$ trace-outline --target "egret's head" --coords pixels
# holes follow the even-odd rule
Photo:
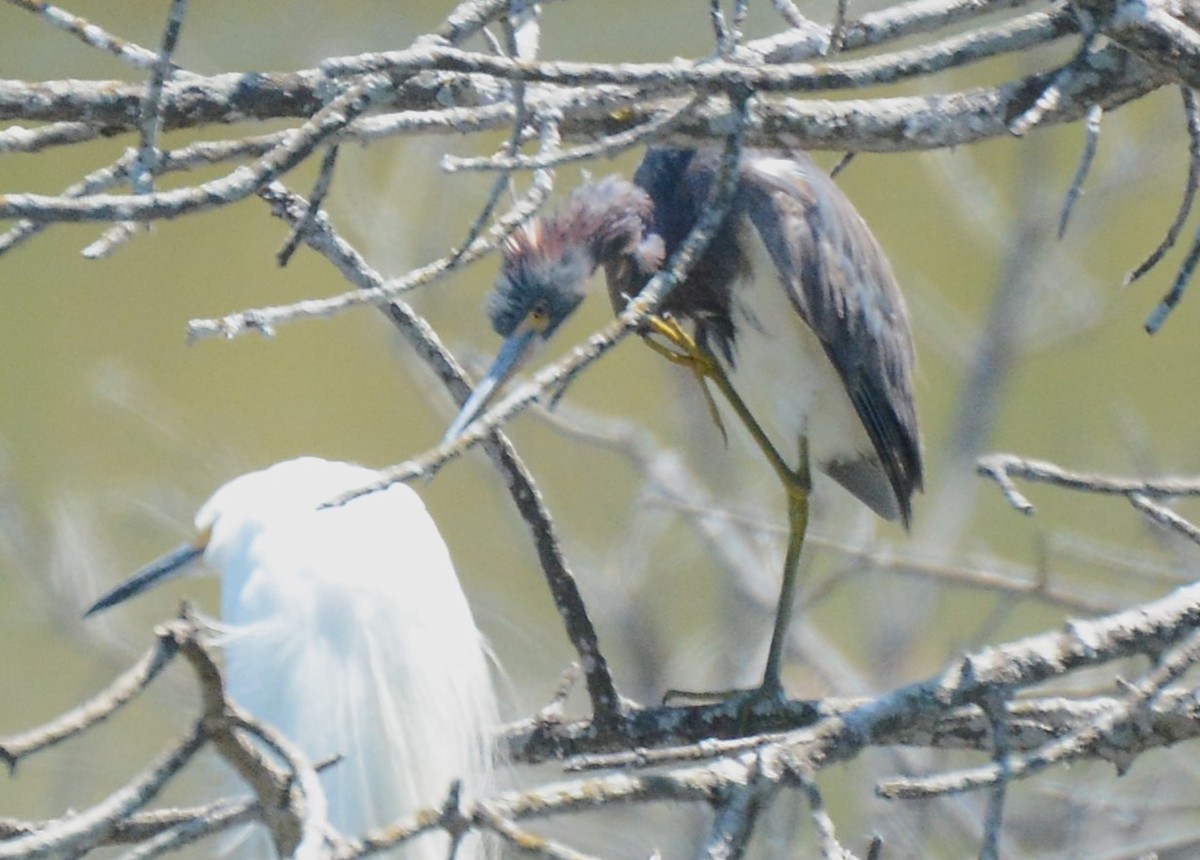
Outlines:
[[[209,566],[225,574],[234,567],[233,561],[247,556],[251,544],[272,520],[311,511],[347,492],[369,485],[378,476],[375,471],[361,466],[311,457],[303,457],[279,463],[265,469],[240,476],[223,485],[199,510],[195,518],[195,537],[172,552],[150,563],[102,597],[85,613],[85,617],[122,602],[160,583],[189,572],[193,562],[203,556]]]
[[[322,505],[350,491],[366,486],[378,477],[375,471],[362,466],[312,457],[300,457],[234,478],[218,489],[198,511],[194,521],[197,534],[205,537],[204,560],[215,569],[226,573],[232,558],[245,555],[250,544],[272,521],[317,509]]]

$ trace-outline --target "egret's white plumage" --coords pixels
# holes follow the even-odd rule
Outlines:
[[[418,495],[402,484],[326,509],[321,504],[378,479],[375,470],[306,456],[236,478],[220,488],[198,512],[195,522],[207,564],[221,575],[222,644],[226,659],[228,691],[237,703],[290,738],[315,762],[339,754],[342,760],[322,773],[331,823],[345,835],[356,836],[422,808],[442,805],[454,780],[463,780],[465,798],[477,797],[489,787],[492,758],[491,736],[499,721],[485,644],[476,628],[444,542]],[[416,860],[439,860],[447,855],[446,836],[425,836],[403,848],[403,856]]]

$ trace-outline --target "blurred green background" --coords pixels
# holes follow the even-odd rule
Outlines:
[[[1064,241],[1051,237],[1084,137],[1079,125],[949,152],[858,158],[839,179],[890,254],[909,299],[920,355],[919,400],[929,472],[911,536],[876,522],[835,489],[822,494],[808,562],[820,599],[796,625],[805,660],[794,661],[787,681],[793,695],[876,693],[924,676],[961,649],[1059,625],[1069,610],[947,583],[938,570],[976,566],[1049,580],[1096,606],[1127,606],[1191,577],[1196,553],[1163,538],[1120,502],[1029,486],[1038,515],[1023,519],[971,471],[973,450],[1006,450],[1083,470],[1128,474],[1193,473],[1200,469],[1200,411],[1193,371],[1200,361],[1200,297],[1190,296],[1153,339],[1141,324],[1175,275],[1179,249],[1139,285],[1121,289],[1121,278],[1156,245],[1176,211],[1186,171],[1186,133],[1177,93],[1165,91],[1105,118],[1099,155]],[[255,199],[227,209],[156,225],[101,262],[78,254],[101,230],[95,226],[58,226],[0,259],[0,736],[34,725],[91,695],[152,642],[151,628],[186,597],[216,612],[215,580],[184,580],[85,625],[78,615],[97,593],[186,536],[193,513],[215,488],[237,474],[306,452],[383,467],[434,445],[453,412],[449,399],[379,313],[369,308],[281,327],[275,337],[184,343],[187,320],[344,291],[346,283],[304,248],[285,270],[274,265],[286,229]],[[599,417],[633,418],[708,485],[757,552],[758,580],[734,585],[687,511],[644,484],[645,471],[624,454],[528,413],[509,428],[546,493],[623,693],[651,702],[666,688],[726,687],[755,679],[763,658],[771,600],[781,551],[782,499],[759,462],[735,439],[727,452],[698,410],[689,379],[629,340],[572,386],[555,420],[586,427]],[[482,455],[473,453],[419,488],[444,532],[482,625],[509,675],[508,716],[524,716],[546,701],[571,653],[508,495]],[[335,225],[385,274],[398,275],[458,244],[486,196],[491,177],[438,172],[443,153],[489,153],[501,137],[426,138],[344,148],[329,206]],[[306,69],[328,56],[402,47],[441,20],[449,3],[201,3],[190,6],[176,60],[193,72]],[[0,777],[0,816],[46,817],[102,798],[185,725],[194,703],[189,677],[177,671],[150,697],[89,736],[22,763],[14,777]],[[711,52],[707,9],[672,3],[549,3],[543,18],[543,57],[650,61]],[[0,6],[0,79],[139,78],[124,66],[11,6]],[[408,297],[459,355],[477,366],[498,346],[481,308],[496,264],[493,259]],[[131,137],[36,154],[0,156],[0,192],[55,192],[119,155]],[[842,835],[859,848],[892,810],[870,796],[869,760],[823,776]],[[143,46],[157,46],[166,3],[71,2],[68,8]],[[606,856],[683,855],[702,828],[675,841],[634,828],[596,835]],[[873,572],[836,549],[850,544],[923,564],[920,576]],[[609,318],[604,298],[591,300],[546,354],[552,359]],[[1061,821],[1036,822],[1048,780],[1019,794],[1036,845],[1063,838]],[[935,85],[939,89],[1000,80],[1034,67],[1009,60]],[[959,856],[971,827],[948,825],[928,855]],[[898,823],[887,835],[898,856],[924,839],[919,829]],[[589,169],[632,173],[640,151]],[[284,181],[307,195],[314,174],[307,165]],[[775,28],[762,3],[751,34]],[[561,170],[558,189],[572,187],[580,171]],[[177,797],[204,790],[203,771]],[[888,93],[933,91],[927,81]]]

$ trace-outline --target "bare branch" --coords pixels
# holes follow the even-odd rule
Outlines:
[[[573,576],[564,558],[548,512],[526,468],[502,434],[496,434],[484,446],[504,475],[513,499],[532,532],[542,566],[569,637],[585,666],[595,719],[602,727],[620,708],[620,700]],[[386,305],[385,311],[416,351],[446,385],[457,402],[463,402],[469,394],[465,376],[460,366],[443,347],[428,325],[405,304],[393,300]],[[383,281],[350,246],[334,233],[323,216],[317,218],[304,236],[305,242],[328,259],[350,280],[368,289],[376,289]],[[281,187],[272,185],[263,195],[277,215],[295,224],[308,213],[308,207]]]
[[[0,757],[12,772],[22,758],[75,736],[109,717],[119,708],[130,701],[154,679],[170,662],[178,651],[174,637],[160,634],[155,645],[135,664],[118,678],[104,691],[46,725],[6,738],[0,738]]]
[[[321,143],[371,106],[383,81],[368,77],[321,110],[251,168],[242,168],[226,177],[185,189],[139,195],[93,195],[84,201],[33,194],[13,194],[0,196],[0,218],[26,218],[43,221],[137,221],[179,217],[188,213],[230,204],[254,193],[270,181],[299,164]]]
[[[1196,106],[1196,92],[1186,87],[1181,87],[1189,139],[1189,167],[1184,192],[1175,218],[1168,229],[1163,239],[1145,260],[1126,275],[1123,283],[1127,285],[1139,279],[1157,264],[1169,249],[1173,247],[1191,210],[1197,190],[1200,186],[1200,109]]]
[[[855,860],[854,855],[837,841],[833,822],[827,813],[821,793],[814,780],[803,775],[800,780],[802,788],[807,796],[810,809],[810,813],[818,839],[823,860]]]
[[[1148,317],[1144,325],[1145,330],[1150,334],[1156,333],[1174,308],[1182,298],[1183,294],[1200,259],[1200,231],[1198,231],[1191,247],[1181,266],[1172,287]]]
[[[479,826],[499,835],[506,843],[523,853],[531,853],[549,860],[596,860],[592,856],[578,851],[559,841],[535,835],[518,827],[515,823],[485,806],[476,811],[474,817]]]
[[[206,738],[198,724],[180,741],[161,755],[140,775],[100,803],[81,813],[51,824],[35,833],[0,844],[0,858],[34,858],[87,850],[101,843],[119,820],[153,799],[169,780],[184,767],[203,746]]]
[[[977,460],[977,474],[995,480],[1012,505],[1023,513],[1031,513],[1034,507],[1016,488],[1011,478],[1017,477],[1076,491],[1112,495],[1138,494],[1151,498],[1165,498],[1200,495],[1200,479],[1176,478],[1172,477],[1150,480],[1113,478],[1108,476],[1071,472],[1049,462],[1027,459],[1008,454],[990,454]]]
[[[1149,674],[1144,682],[1133,687],[1127,700],[1102,717],[1075,732],[1032,753],[1014,757],[1002,767],[995,765],[934,777],[899,780],[882,784],[878,790],[882,797],[912,799],[948,793],[967,791],[998,784],[1002,781],[1028,777],[1050,766],[1087,755],[1093,745],[1106,735],[1128,727],[1117,724],[1135,720],[1137,712],[1169,683],[1200,660],[1200,632],[1193,631],[1189,637],[1177,646],[1164,664]],[[1118,764],[1122,771],[1129,765],[1127,760]]]
[[[1057,234],[1060,240],[1064,237],[1075,204],[1082,193],[1082,187],[1088,175],[1098,147],[1100,128],[1103,112],[1102,108],[1094,105],[1088,112],[1086,123],[1086,135],[1084,147],[1077,167],[1062,207]]]
[[[809,19],[789,0],[772,0],[787,29],[747,42],[746,0],[709,4],[714,55],[638,64],[539,60],[540,4],[527,0],[463,0],[438,28],[399,51],[331,58],[314,67],[276,73],[190,74],[173,63],[186,2],[172,0],[159,51],[146,50],[45,2],[7,1],[127,64],[129,81],[0,80],[0,152],[41,153],[91,140],[74,153],[102,164],[55,194],[0,194],[0,255],[57,222],[100,221],[108,230],[83,253],[106,255],[140,222],[182,217],[258,195],[291,231],[278,257],[285,264],[302,242],[328,260],[347,281],[342,293],[190,321],[189,340],[274,332],[293,319],[326,317],[363,304],[380,308],[457,403],[468,393],[467,377],[427,322],[401,298],[483,258],[550,198],[554,168],[654,143],[725,145],[725,160],[702,220],[676,256],[614,320],[501,400],[462,438],[386,470],[384,484],[432,474],[476,443],[485,446],[522,517],[586,684],[590,716],[573,720],[565,682],[550,705],[509,728],[506,741],[517,764],[567,758],[564,780],[464,802],[453,787],[443,808],[412,811],[380,831],[342,836],[328,827],[318,769],[293,745],[231,704],[208,642],[189,617],[160,627],[158,645],[101,694],[45,726],[0,740],[0,758],[10,765],[87,730],[133,698],[181,651],[200,682],[201,717],[155,765],[94,807],[48,821],[0,820],[0,856],[81,855],[97,847],[136,844],[130,857],[153,857],[237,824],[262,822],[282,856],[359,858],[441,829],[461,854],[479,832],[550,860],[590,860],[581,841],[542,838],[524,823],[628,804],[694,805],[714,815],[700,848],[708,857],[741,858],[766,803],[783,791],[794,808],[807,801],[813,854],[849,860],[817,783],[823,769],[876,749],[907,779],[883,782],[881,795],[931,797],[979,788],[989,793],[956,821],[986,859],[1014,853],[1023,808],[1008,786],[1057,762],[1088,759],[1127,768],[1141,753],[1200,736],[1200,691],[1184,678],[1200,654],[1200,585],[1113,613],[1116,600],[1049,563],[977,562],[934,546],[895,552],[883,536],[813,538],[807,555],[817,575],[807,601],[830,604],[882,571],[908,577],[920,587],[985,591],[992,601],[962,642],[987,642],[1014,608],[1101,616],[949,658],[931,678],[905,683],[901,648],[867,672],[837,655],[796,676],[854,698],[795,699],[772,713],[747,713],[735,702],[689,707],[646,707],[622,698],[540,490],[500,427],[532,403],[554,403],[582,371],[644,323],[686,274],[726,215],[742,146],[895,152],[954,147],[1067,122],[1086,121],[1084,146],[1061,207],[1060,236],[1094,184],[1100,124],[1105,115],[1166,85],[1183,91],[1190,159],[1187,186],[1166,237],[1129,280],[1144,274],[1178,239],[1200,186],[1200,116],[1192,88],[1200,81],[1200,12],[1174,0],[911,0],[862,14],[841,0],[822,8],[828,25]],[[343,142],[492,134],[440,163],[443,171],[495,171],[490,196],[461,221],[458,245],[429,251],[424,264],[389,281],[333,228],[325,198],[336,200],[334,163]],[[748,613],[759,612],[762,548],[780,537],[753,512],[736,512],[642,427],[587,420],[570,432],[618,455],[641,479],[631,544],[681,522],[693,530],[689,552],[737,573],[726,594]],[[1033,512],[1022,481],[1124,497],[1133,508],[1173,533],[1200,544],[1200,528],[1171,508],[1173,499],[1200,495],[1197,478],[1121,478],[995,453],[977,464],[1019,511]],[[146,805],[207,740],[249,783],[253,797],[184,810],[146,811]],[[1178,301],[1200,257],[1199,233],[1167,294],[1146,325],[1156,329]],[[987,766],[936,774],[932,752],[964,749],[992,757]],[[654,552],[625,549],[622,574],[641,597]],[[1140,559],[1143,591],[1195,577]],[[1134,566],[1125,558],[1097,560],[1108,544],[1065,561],[1110,572]],[[292,194],[279,179],[297,168],[315,171],[310,201]],[[803,629],[792,636],[792,651],[810,654],[820,633]],[[921,851],[874,840],[867,857]],[[605,631],[622,595],[594,616]],[[245,136],[269,119],[271,132]]]
[[[1156,523],[1164,528],[1179,534],[1183,536],[1194,543],[1200,544],[1200,529],[1190,522],[1164,506],[1149,499],[1144,493],[1132,492],[1127,495],[1133,506],[1144,513]]]
[[[50,3],[39,0],[7,0],[10,4],[39,15],[51,25],[71,34],[85,44],[111,54],[137,70],[152,70],[161,56],[153,51],[110,34],[101,27]],[[178,66],[170,65],[171,72],[179,72]]]

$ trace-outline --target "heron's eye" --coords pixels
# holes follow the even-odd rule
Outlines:
[[[537,302],[530,310],[528,316],[529,323],[536,329],[543,330],[549,322],[549,313],[546,305],[542,302]]]

